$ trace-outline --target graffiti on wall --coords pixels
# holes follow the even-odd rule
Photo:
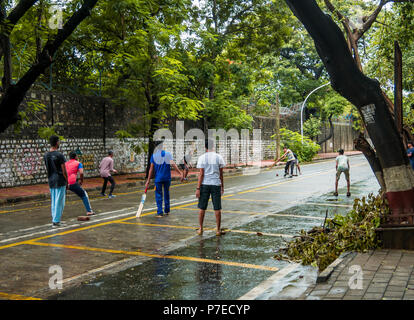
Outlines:
[[[43,162],[43,158],[41,154],[35,149],[26,148],[19,152],[14,153],[13,158],[13,168],[16,173],[20,176],[31,176],[34,174],[39,173]]]
[[[94,154],[83,154],[78,156],[78,159],[83,165],[84,170],[96,170],[95,159],[95,158]]]

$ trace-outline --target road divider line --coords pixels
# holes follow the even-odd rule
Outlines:
[[[86,251],[100,252],[109,253],[129,255],[137,256],[141,256],[153,258],[167,259],[188,261],[206,263],[217,264],[247,268],[262,270],[267,271],[271,271],[276,272],[280,268],[267,266],[250,264],[237,262],[210,259],[191,257],[170,255],[166,255],[154,254],[137,251],[130,251],[109,249],[80,246],[66,245],[49,243],[45,243],[34,241],[27,241],[27,244],[38,246],[53,247]]]

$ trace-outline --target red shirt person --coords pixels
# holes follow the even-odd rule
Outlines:
[[[76,194],[81,198],[83,202],[88,215],[93,215],[94,213],[92,210],[87,192],[82,188],[84,177],[83,169],[83,165],[77,159],[77,154],[72,151],[69,156],[70,160],[65,163],[66,170],[68,177],[68,185],[69,185],[68,189]],[[77,176],[79,172],[80,178],[79,183],[77,180]]]

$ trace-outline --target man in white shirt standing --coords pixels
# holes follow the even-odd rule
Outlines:
[[[344,151],[345,150],[342,149],[338,150],[339,154],[336,159],[336,168],[337,172],[336,175],[335,190],[334,195],[338,197],[338,183],[342,172],[344,173],[347,181],[347,194],[348,198],[351,195],[350,190],[350,177],[349,173],[350,169],[349,161],[348,157],[344,155]]]
[[[214,152],[214,140],[208,138],[205,142],[206,153],[199,157],[196,167],[200,169],[196,193],[196,196],[199,200],[198,204],[199,212],[199,221],[200,227],[197,231],[198,235],[203,235],[203,224],[205,212],[207,208],[209,199],[211,195],[214,210],[216,219],[216,235],[221,236],[221,197],[224,192],[223,169],[226,165],[222,156]]]

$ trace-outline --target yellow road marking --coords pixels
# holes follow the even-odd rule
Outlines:
[[[65,231],[45,236],[39,237],[34,239],[8,244],[9,245],[0,246],[0,250],[3,249],[12,247],[25,244],[29,244],[32,241],[38,241],[51,238],[57,236],[61,236],[69,234],[76,232],[87,230],[94,228],[112,224],[118,222],[126,220],[133,219],[130,217],[126,217],[128,218],[124,218],[117,220],[104,222],[93,225],[83,227]],[[154,211],[152,212],[146,213],[146,215],[153,213],[157,213]]]
[[[80,231],[88,230],[94,228],[103,226],[108,225],[114,223],[118,223],[124,221],[135,219],[136,219],[135,214],[135,213],[130,217],[128,217],[116,220],[109,221],[100,223],[93,225],[77,228],[53,234],[32,239],[19,242],[13,243],[6,245],[0,246],[0,250],[20,245],[27,244],[28,244],[28,241],[37,241],[46,239],[51,238],[57,236],[61,236]],[[171,206],[171,210],[177,209],[196,204],[199,202],[192,202],[192,203],[181,205],[175,206],[177,207]],[[144,213],[140,216],[142,217],[157,213],[157,212],[158,211],[154,210],[146,213]]]
[[[319,220],[323,220],[325,219],[321,217],[309,216],[298,215],[282,214],[277,213],[259,212],[250,212],[244,211],[228,210],[224,210],[223,209],[222,214],[231,213],[238,214],[257,215],[275,216],[288,217],[299,218],[312,219]],[[187,210],[197,211],[200,209],[196,208],[182,208],[180,209]],[[212,210],[208,210],[205,212],[215,212]]]
[[[101,223],[85,227],[82,227],[54,234],[33,239],[30,241],[35,241],[49,238],[61,235],[64,235],[76,232],[94,228],[122,221],[130,220],[135,218],[135,214],[132,217]],[[311,177],[315,175],[319,175],[326,174],[335,170],[329,170],[324,172],[319,172],[311,175],[307,175],[299,179],[291,179],[281,182],[262,187],[257,188],[242,192],[236,194],[241,194],[251,192],[268,188],[280,185],[294,181],[302,180]],[[0,246],[0,250],[24,244],[27,244],[28,241],[22,241],[2,246]],[[188,210],[189,208],[184,207],[192,205],[199,203],[196,201],[185,205],[181,205],[175,208],[185,209]],[[285,216],[281,214],[258,213],[253,214],[258,214],[274,215]],[[145,216],[157,212],[153,211],[144,214],[141,216]],[[319,219],[321,218],[315,217],[305,217],[311,219]],[[365,165],[362,162],[361,164],[352,166],[355,167]],[[291,217],[302,217],[291,215],[284,215]],[[234,195],[228,195],[225,197],[235,196]],[[241,212],[234,212],[237,213],[243,213]],[[251,214],[253,213],[244,213],[247,214]],[[236,177],[232,176],[228,178]],[[230,210],[226,212],[231,212]]]
[[[41,206],[37,206],[28,208],[17,209],[4,211],[0,211],[0,214],[9,213],[20,212],[25,211],[29,211],[34,210],[40,208],[46,208],[51,206],[49,205],[45,205]]]
[[[56,247],[70,249],[89,251],[111,253],[128,255],[141,256],[153,258],[157,258],[179,260],[217,264],[247,268],[249,268],[275,272],[279,270],[279,268],[266,266],[243,263],[210,259],[191,257],[167,255],[154,254],[136,251],[115,250],[111,249],[97,248],[92,247],[67,245],[48,243],[44,243],[32,241],[28,241],[27,244],[41,246],[52,247]]]
[[[179,229],[186,229],[197,230],[198,228],[199,227],[183,226],[171,225],[151,224],[142,223],[122,222],[118,222],[121,224],[139,225],[143,226],[158,227],[172,228]],[[256,236],[258,232],[262,234],[260,235],[279,237],[293,237],[292,235],[282,234],[269,233],[265,233],[258,231],[248,231],[240,230],[226,229],[221,230],[224,232],[240,233],[251,234],[256,234]],[[204,230],[216,230],[216,228],[204,228]]]
[[[33,297],[29,297],[21,295],[13,294],[11,294],[0,292],[0,298],[4,298],[10,300],[41,300],[43,299]]]

